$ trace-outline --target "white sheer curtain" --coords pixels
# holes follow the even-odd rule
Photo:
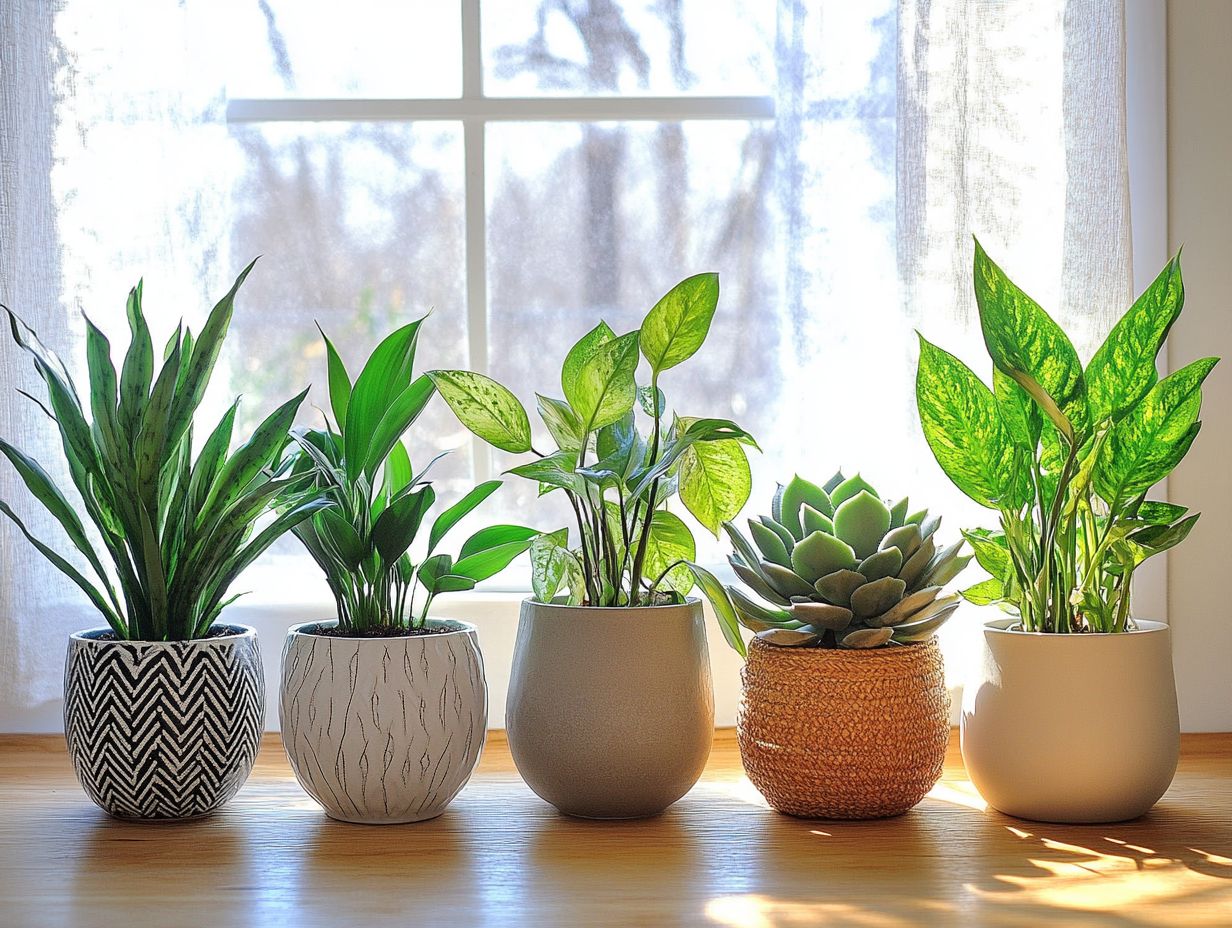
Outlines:
[[[984,519],[941,476],[916,426],[913,395],[916,327],[978,367],[984,362],[970,294],[971,234],[1027,289],[1060,318],[1086,352],[1129,297],[1130,252],[1125,137],[1123,12],[1120,0],[864,0],[779,0],[775,173],[783,305],[757,309],[775,315],[785,380],[771,452],[754,464],[760,486],[791,475],[773,472],[781,465],[824,480],[835,467],[862,471],[887,496],[904,494],[945,514],[948,531]],[[82,369],[80,308],[124,342],[122,299],[136,272],[148,274],[147,303],[163,332],[180,316],[201,313],[247,255],[232,255],[245,150],[223,121],[225,59],[233,45],[216,11],[244,5],[143,0],[101,11],[96,3],[9,0],[0,11],[0,296]],[[65,634],[95,621],[74,588],[43,563],[6,520],[0,523],[0,729],[55,728]],[[61,476],[56,439],[38,410],[13,392],[38,382],[5,333],[0,340],[0,434],[31,451]],[[0,491],[41,535],[60,545],[60,535],[27,499],[10,467],[0,461]],[[982,615],[962,609],[945,637],[956,679]],[[307,248],[317,230],[295,227],[261,249]],[[238,345],[255,358],[260,346]]]

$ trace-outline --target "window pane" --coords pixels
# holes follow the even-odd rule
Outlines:
[[[460,10],[458,0],[415,0],[409,3],[386,0],[350,0],[345,4],[320,0],[251,0],[206,7],[200,18],[201,28],[217,31],[212,47],[226,49],[228,97],[458,97],[461,92]]]
[[[559,368],[569,347],[602,317],[619,333],[634,329],[657,298],[682,278],[703,271],[720,272],[721,298],[708,341],[696,359],[666,373],[661,381],[670,405],[682,415],[730,417],[749,428],[767,449],[776,447],[774,401],[781,382],[775,236],[770,210],[773,128],[768,124],[716,121],[675,124],[502,124],[488,127],[489,357],[493,376],[512,387],[533,411],[535,392],[560,397]],[[517,491],[519,505],[535,506],[533,486],[511,482],[506,501]],[[548,529],[569,523],[562,501]],[[782,469],[762,461],[755,470],[770,479]],[[536,447],[551,445],[545,433],[536,435]],[[768,494],[772,482],[754,492]]]
[[[491,95],[745,95],[773,93],[775,4],[769,0],[753,3],[736,0],[577,0],[565,4],[542,0],[507,0],[482,6],[485,93]]]

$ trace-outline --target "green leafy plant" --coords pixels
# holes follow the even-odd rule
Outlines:
[[[934,539],[942,518],[929,516],[927,509],[909,513],[908,498],[888,503],[859,475],[846,479],[840,471],[821,487],[796,476],[785,486],[779,484],[769,515],[748,522],[752,543],[729,521],[723,526],[735,549],[728,559],[736,575],[749,587],[727,586],[696,563],[690,566],[714,608],[729,643],[744,656],[745,648],[736,625],[743,625],[769,644],[788,647],[871,648],[924,641],[935,633],[958,606],[958,595],[939,597],[942,588],[967,566],[972,556],[960,554],[962,541],[940,548]]]
[[[533,594],[542,603],[556,599],[596,606],[638,606],[680,602],[695,583],[686,563],[695,557],[695,541],[689,527],[665,505],[677,492],[686,509],[717,536],[720,523],[737,515],[748,497],[752,481],[743,444],[756,445],[749,433],[726,419],[667,417],[660,376],[697,353],[706,339],[720,294],[717,274],[701,274],[682,281],[656,303],[637,330],[618,336],[602,321],[569,350],[561,372],[562,399],[538,395],[538,412],[558,450],[545,454],[532,447],[529,416],[512,392],[488,377],[467,371],[441,370],[428,373],[461,423],[492,446],[511,453],[533,453],[536,459],[509,469],[509,473],[539,482],[540,494],[563,490],[571,503],[577,522],[578,544],[570,549],[567,529],[543,535],[531,547]],[[636,375],[642,357],[650,367],[649,384],[638,385]],[[638,428],[639,415],[649,423],[646,434]]]
[[[201,402],[231,319],[235,295],[253,266],[249,265],[214,309],[196,338],[180,324],[165,347],[162,367],[156,371],[151,335],[142,310],[142,283],[130,290],[126,310],[132,336],[118,377],[105,334],[87,319],[86,345],[89,380],[89,418],[66,367],[13,312],[6,308],[14,341],[30,354],[47,390],[50,409],[38,403],[58,427],[71,478],[103,549],[96,548],[78,511],[37,461],[1,439],[0,447],[34,497],[55,517],[94,575],[92,580],[31,532],[4,501],[0,508],[43,555],[83,590],[120,639],[160,641],[203,638],[234,597],[226,598],[229,588],[243,570],[285,532],[328,504],[301,478],[275,479],[269,468],[277,460],[304,393],[276,409],[234,453],[229,453],[238,400],[211,431],[195,461],[192,457],[194,415]],[[278,497],[283,500],[282,513],[255,535],[254,525]]]
[[[336,602],[339,627],[353,631],[422,629],[435,595],[469,589],[508,566],[539,534],[536,530],[516,525],[492,525],[471,535],[455,557],[435,550],[453,527],[502,485],[498,480],[483,482],[438,516],[431,527],[426,553],[417,565],[408,553],[435,501],[435,491],[426,477],[438,456],[416,475],[402,438],[436,392],[428,375],[412,376],[422,318],[396,330],[378,345],[353,384],[341,359],[324,332],[331,409],[338,428],[327,420],[325,429],[296,429],[291,433],[295,444],[283,460],[282,469],[298,479],[306,478],[334,504],[296,526],[295,533],[323,571]],[[421,607],[415,608],[416,581],[427,591]]]
[[[1194,362],[1160,380],[1155,360],[1185,301],[1178,253],[1112,329],[1085,369],[1063,330],[990,259],[975,242],[974,286],[985,343],[994,366],[991,389],[958,359],[921,337],[916,399],[924,434],[942,470],[971,499],[1000,513],[1000,530],[975,529],[964,533],[990,579],[962,592],[974,604],[999,603],[1020,617],[1023,630],[1045,632],[1122,632],[1131,627],[1131,578],[1144,560],[1183,541],[1199,517],[1180,506],[1146,499],[1149,489],[1169,474],[1188,451],[1200,429],[1201,385],[1219,359],[1211,357]]]

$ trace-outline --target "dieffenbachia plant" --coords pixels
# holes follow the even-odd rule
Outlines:
[[[971,561],[971,555],[961,555],[962,540],[944,547],[935,542],[941,516],[930,517],[927,509],[910,512],[908,498],[885,502],[859,474],[846,479],[840,471],[821,487],[797,476],[776,490],[770,515],[748,520],[749,538],[731,522],[723,523],[734,548],[728,563],[749,589],[723,585],[703,567],[691,565],[725,632],[740,623],[766,642],[777,646],[863,649],[925,641],[939,629],[958,606],[958,594],[940,597],[941,590]],[[744,656],[742,638],[729,633],[726,639]]]
[[[78,511],[38,462],[2,439],[0,448],[36,499],[55,517],[94,575],[93,580],[32,533],[4,501],[0,507],[43,555],[82,589],[120,639],[148,641],[184,640],[205,637],[228,602],[227,591],[242,571],[286,531],[329,504],[302,478],[276,478],[270,471],[285,444],[289,428],[305,393],[283,404],[259,425],[248,442],[229,454],[238,401],[224,414],[193,461],[193,423],[231,320],[235,295],[251,269],[251,263],[212,311],[196,339],[181,323],[165,346],[161,369],[156,370],[150,331],[142,310],[142,283],[130,290],[126,310],[132,337],[117,377],[107,337],[86,319],[86,349],[89,383],[89,417],[66,367],[13,312],[7,311],[13,338],[31,357],[46,387],[50,406],[42,409],[58,426],[71,479],[103,548],[97,550]],[[279,516],[254,535],[254,525],[278,496],[284,501]]]
[[[469,589],[508,566],[539,533],[534,529],[513,525],[490,526],[473,533],[454,557],[436,550],[451,529],[502,485],[497,479],[481,483],[440,514],[431,526],[426,551],[416,565],[409,551],[435,501],[435,491],[426,476],[440,454],[415,475],[402,437],[434,396],[435,389],[428,375],[412,376],[421,319],[397,329],[377,346],[352,385],[342,360],[324,333],[331,410],[338,429],[327,419],[325,429],[296,429],[291,433],[295,444],[283,462],[283,470],[308,479],[334,504],[296,526],[295,533],[322,570],[336,602],[339,626],[354,631],[422,628],[435,595]],[[416,582],[426,590],[423,603],[416,607]]]
[[[1149,489],[1169,474],[1189,450],[1200,428],[1201,384],[1219,359],[1213,357],[1193,362],[1160,380],[1155,360],[1184,303],[1179,253],[1121,318],[1085,368],[1063,330],[990,259],[975,242],[974,286],[985,343],[994,365],[991,389],[958,359],[922,338],[916,397],[924,434],[941,468],[965,495],[1000,514],[1000,530],[976,529],[963,533],[991,578],[962,593],[977,604],[999,603],[1020,617],[1023,630],[1045,632],[1123,632],[1131,627],[1131,578],[1144,560],[1183,541],[1199,517],[1181,506],[1146,499]]]
[[[538,411],[557,449],[545,455],[532,447],[529,416],[511,391],[489,378],[469,371],[441,370],[428,374],[463,425],[494,447],[511,453],[533,453],[536,458],[507,472],[538,482],[541,493],[562,490],[570,501],[577,521],[577,545],[569,547],[567,528],[543,536],[531,546],[533,594],[542,603],[562,597],[569,603],[596,606],[641,606],[682,601],[695,582],[687,563],[696,556],[694,536],[683,520],[665,507],[677,492],[686,509],[717,536],[721,523],[737,515],[751,492],[750,468],[742,444],[756,445],[748,432],[727,419],[667,417],[660,377],[695,354],[705,342],[718,301],[718,275],[702,274],[685,279],[657,302],[637,330],[618,336],[602,321],[567,352],[561,375],[562,399],[538,395]],[[650,368],[649,383],[639,386],[635,375],[643,357]],[[638,427],[639,417],[649,422],[645,433]]]

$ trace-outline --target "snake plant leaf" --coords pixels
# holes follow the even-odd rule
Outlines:
[[[852,477],[846,479],[836,487],[830,495],[831,502],[835,509],[835,516],[837,516],[837,509],[845,502],[854,498],[862,492],[866,492],[880,502],[877,492],[859,473]]]
[[[422,412],[436,391],[432,381],[427,375],[422,375],[413,381],[393,399],[373,430],[362,472],[371,481],[391,450]]]
[[[764,524],[750,519],[748,523],[752,538],[766,560],[785,568],[790,568],[792,564],[790,555],[780,535]]]
[[[121,440],[117,416],[118,402],[118,378],[111,358],[109,341],[99,328],[86,316],[87,336],[87,363],[90,386],[90,405],[93,424],[98,433],[100,449],[110,468],[118,472],[131,449],[126,448]]]
[[[1187,452],[1200,428],[1201,386],[1217,362],[1217,358],[1207,358],[1189,364],[1160,381],[1111,428],[1101,451],[1101,458],[1094,474],[1095,488],[1101,497],[1113,506],[1144,492],[1173,470]]]
[[[827,517],[834,517],[834,506],[828,493],[822,488],[796,475],[784,488],[780,502],[781,516],[776,518],[797,540],[805,536],[800,516],[801,507],[806,504]]]
[[[538,412],[549,433],[559,449],[576,455],[581,448],[582,434],[582,424],[577,415],[569,405],[562,400],[536,394]]]
[[[915,553],[922,543],[922,535],[919,525],[910,522],[905,525],[891,530],[886,534],[880,546],[881,550],[887,550],[892,547],[898,549],[905,560]]]
[[[854,552],[850,546],[838,538],[815,531],[796,545],[791,554],[791,566],[795,573],[805,581],[803,585],[809,588],[804,591],[804,596],[813,591],[811,585],[821,578],[838,570],[855,569],[857,562]]]
[[[936,552],[934,537],[930,536],[923,541],[918,549],[907,559],[898,575],[909,587],[914,587],[924,574],[926,569]]]
[[[800,520],[803,532],[802,537],[820,531],[826,534],[834,534],[835,529],[832,520],[806,502],[800,508]]]
[[[891,518],[890,511],[879,498],[866,490],[860,490],[857,494],[847,499],[837,506],[833,521],[836,535],[850,546],[857,558],[864,559],[875,553],[879,544],[889,529]],[[842,493],[842,485],[836,493],[836,498]]]
[[[789,599],[773,589],[758,568],[749,567],[732,555],[727,558],[735,574],[756,593],[768,601],[782,606],[789,605]]]
[[[125,432],[132,435],[136,434],[153,379],[154,354],[151,335],[142,310],[143,281],[139,281],[129,294],[126,306],[126,312],[130,330],[130,343],[121,369],[120,390],[119,420]]]
[[[877,552],[864,559],[856,568],[857,572],[869,581],[896,576],[903,565],[903,558],[902,553],[897,547],[891,547],[881,551]]]
[[[434,522],[429,535],[428,555],[431,555],[437,546],[445,536],[457,523],[503,485],[500,480],[490,480],[477,485],[458,501],[439,515]]]
[[[941,586],[931,586],[906,595],[902,599],[885,611],[875,617],[875,623],[878,627],[897,625],[910,619],[934,602],[941,590]]]
[[[855,615],[863,619],[882,615],[901,600],[908,586],[902,579],[895,577],[885,577],[868,583],[853,592],[851,596],[851,609]]]
[[[751,471],[747,456],[740,443],[734,440],[696,442],[686,449],[680,457],[679,484],[678,494],[686,508],[697,520],[717,537],[722,523],[736,517],[743,508],[751,492]]]
[[[366,467],[378,425],[388,409],[390,396],[398,396],[410,386],[419,332],[423,321],[422,317],[396,330],[380,342],[357,377],[350,395],[345,422],[338,424],[344,437],[346,470],[349,478],[354,480]]]
[[[385,562],[392,563],[404,554],[412,543],[427,512],[435,500],[435,493],[431,486],[426,485],[416,492],[408,493],[390,503],[374,523],[371,535],[372,544]]]
[[[584,357],[573,381],[565,386],[565,398],[583,424],[584,434],[601,428],[618,420],[632,408],[636,400],[636,387],[634,376],[638,361],[637,331],[602,342]]]
[[[955,601],[914,621],[893,627],[892,632],[893,640],[906,644],[927,640],[944,624],[958,607],[960,602]]]
[[[726,642],[743,657],[747,657],[747,650],[739,631],[739,618],[724,586],[712,573],[690,560],[687,565],[693,573],[698,585],[711,604]]]
[[[1013,507],[1026,499],[1027,489],[1024,483],[1013,479],[1014,444],[992,391],[959,360],[920,336],[920,354],[916,387],[917,404],[924,435],[940,467],[959,489],[982,506],[996,509],[1004,502]]]
[[[1005,588],[1001,581],[994,576],[959,592],[963,599],[975,605],[990,605],[1004,601],[1006,596]]]
[[[494,380],[478,373],[458,370],[436,370],[427,372],[440,394],[463,425],[480,438],[499,449],[513,453],[528,452],[532,446],[529,419],[524,407],[512,392]]]
[[[770,644],[780,647],[803,647],[815,644],[821,639],[819,635],[806,629],[771,628],[757,633],[756,637]]]
[[[846,607],[850,605],[850,597],[853,592],[868,582],[869,578],[857,571],[846,569],[842,569],[826,575],[817,580],[814,585],[818,593],[828,602],[835,605]]]
[[[680,282],[659,300],[644,319],[639,337],[641,350],[656,375],[681,363],[699,350],[707,337],[719,296],[719,279],[716,273],[703,273],[688,278]]]
[[[815,628],[833,631],[841,631],[849,627],[853,619],[853,609],[831,604],[814,602],[806,602],[794,603],[791,608],[791,615],[801,622]]]
[[[890,628],[861,628],[849,632],[840,638],[838,643],[840,647],[850,649],[866,649],[879,647],[886,644],[890,640],[893,633]]]
[[[890,528],[895,529],[901,527],[906,523],[906,519],[909,502],[909,497],[904,497],[899,500],[890,508],[891,516]]]
[[[1178,252],[1113,328],[1086,368],[1085,377],[1092,419],[1097,422],[1107,417],[1118,419],[1136,405],[1157,382],[1156,359],[1172,326],[1183,308],[1184,292]]]
[[[1014,283],[975,240],[974,287],[985,343],[994,364],[1023,388],[1069,440],[1086,432],[1090,422],[1085,379],[1077,353],[1065,333],[1043,309]]]
[[[759,569],[767,578],[769,582],[785,596],[811,596],[814,588],[799,575],[792,570],[764,560],[759,563]]]
[[[317,327],[326,346],[327,360],[327,376],[331,409],[339,429],[344,427],[352,389],[351,379],[342,360],[331,341],[318,323]]]

